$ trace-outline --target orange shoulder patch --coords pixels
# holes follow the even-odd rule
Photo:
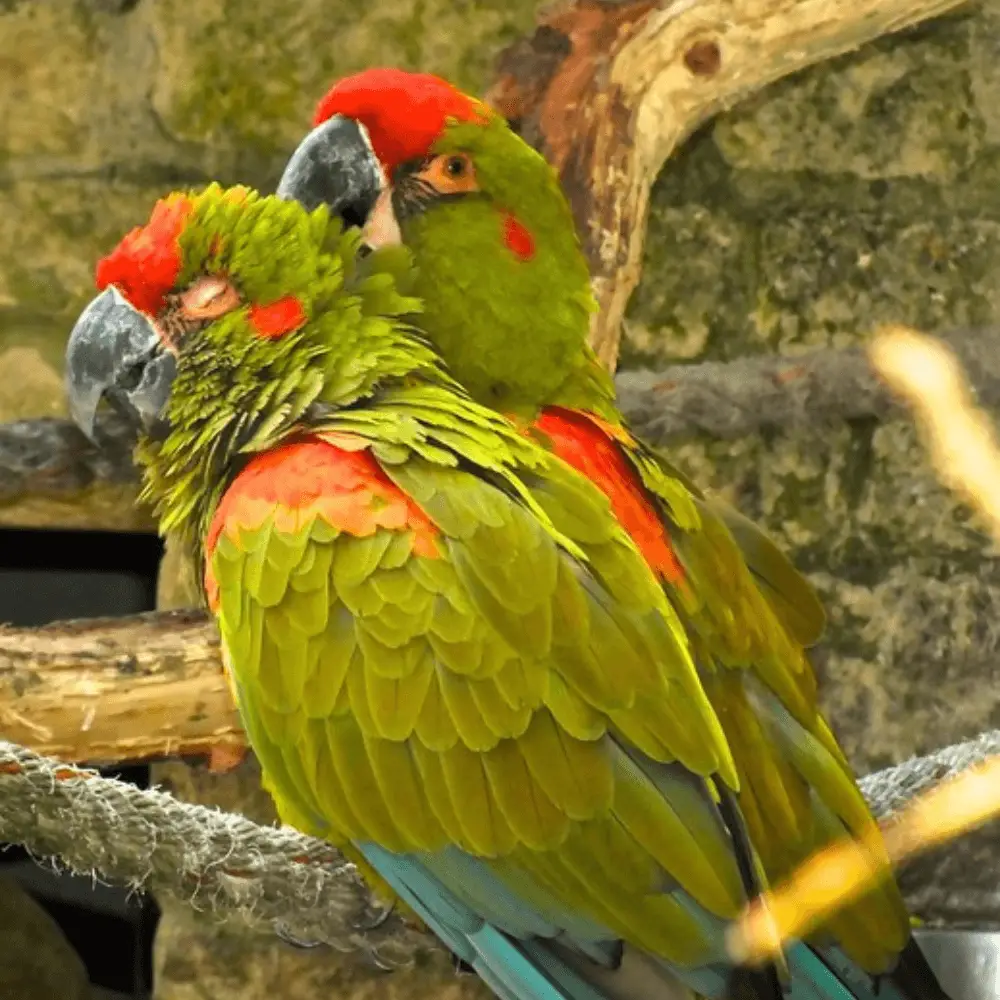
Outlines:
[[[255,530],[271,516],[278,531],[296,533],[318,516],[344,533],[364,538],[379,529],[414,532],[414,552],[431,559],[440,555],[437,543],[438,529],[416,503],[388,478],[369,451],[350,447],[353,441],[344,441],[348,448],[339,447],[334,441],[311,437],[281,445],[252,459],[228,488],[216,510],[205,542],[206,568],[206,588],[212,605],[218,589],[211,578],[210,559],[221,532],[234,535],[240,529]]]
[[[685,575],[674,551],[662,517],[622,449],[622,444],[629,440],[627,433],[594,415],[560,407],[549,407],[542,411],[534,426],[548,439],[553,452],[601,489],[609,499],[616,518],[635,543],[651,568],[668,582],[679,582]]]

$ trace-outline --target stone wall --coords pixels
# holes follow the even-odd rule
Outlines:
[[[0,417],[45,415],[59,409],[57,371],[69,321],[91,294],[93,262],[129,228],[144,219],[156,198],[174,187],[218,181],[273,189],[291,149],[309,126],[314,105],[333,79],[371,64],[394,64],[440,72],[474,91],[481,89],[496,51],[533,26],[534,0],[439,0],[371,5],[367,0],[268,1],[210,0],[195,4],[177,0],[0,0],[0,371],[27,369],[38,391],[25,392],[22,378],[5,379],[0,391]],[[29,350],[6,361],[5,354],[17,346]]]
[[[932,331],[1000,323],[1000,3],[992,2],[923,26],[778,84],[693,137],[661,174],[655,190],[643,278],[629,309],[622,366],[661,365],[680,358],[696,361],[768,352],[794,353],[864,341],[879,322],[902,321]],[[823,433],[804,432],[731,442],[694,442],[676,450],[677,459],[702,483],[728,491],[745,513],[764,522],[819,586],[829,605],[832,625],[819,658],[827,707],[853,761],[865,771],[1000,723],[998,610],[1000,574],[978,522],[935,481],[909,424],[860,421]]]
[[[655,365],[857,342],[882,320],[903,320],[931,330],[1000,323],[1000,0],[987,2],[784,81],[700,131],[666,167],[655,189],[643,280],[629,309],[622,365]],[[314,102],[332,78],[371,63],[393,63],[446,73],[473,90],[482,90],[493,53],[533,23],[530,0],[427,0],[373,5],[361,0],[181,3],[177,0],[0,0],[0,419],[61,412],[59,358],[69,322],[90,294],[92,263],[170,187],[218,179],[272,188],[287,154],[307,125]],[[864,770],[996,725],[1000,714],[995,653],[1000,640],[1000,576],[977,522],[936,483],[908,424],[857,422],[821,434],[807,432],[734,442],[693,441],[676,449],[677,459],[699,482],[726,490],[745,512],[764,521],[813,578],[830,604],[830,637],[818,657],[826,705],[853,761]],[[373,979],[321,952],[298,952],[167,903],[157,959],[159,1000],[263,1000],[281,983],[288,996],[374,996]],[[219,779],[173,764],[159,772],[180,794],[272,816],[251,767]],[[430,995],[424,973],[393,985],[401,994]],[[186,597],[169,573],[163,585],[167,604]],[[479,988],[467,979],[450,983],[455,996]]]

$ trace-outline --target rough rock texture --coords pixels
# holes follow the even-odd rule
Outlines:
[[[56,0],[40,4],[22,0],[1,0],[0,5],[0,291],[0,352],[26,342],[37,349],[48,364],[58,370],[68,322],[91,293],[93,261],[143,218],[157,197],[174,187],[216,180],[273,189],[289,151],[309,126],[314,105],[334,78],[369,64],[386,63],[441,72],[474,90],[483,87],[494,52],[532,25],[536,0],[425,0],[418,4],[371,5],[361,0],[306,0],[300,3],[243,4],[234,0],[213,0],[192,6],[179,0]],[[0,409],[7,420],[6,386],[0,389]]]
[[[785,81],[696,135],[665,170],[656,185],[643,281],[630,306],[623,365],[658,364],[681,357],[694,361],[776,351],[787,353],[863,341],[879,322],[902,321],[930,330],[996,323],[1000,316],[1000,200],[997,167],[1000,85],[996,62],[1000,4],[988,1],[983,7],[926,25]],[[902,421],[880,426],[860,422],[821,436],[802,433],[728,443],[691,443],[674,454],[698,482],[725,490],[747,514],[766,523],[821,589],[830,609],[829,637],[818,657],[827,709],[855,764],[865,771],[973,734],[1000,723],[1000,701],[990,696],[1000,675],[996,621],[1000,575],[979,525],[933,478],[912,429]]]
[[[845,344],[863,339],[880,320],[903,320],[928,329],[1000,323],[1000,0],[985,3],[787,80],[700,131],[666,168],[655,190],[643,281],[630,307],[623,362],[630,366]],[[270,187],[329,79],[363,65],[388,62],[445,72],[472,89],[482,89],[492,54],[531,24],[534,0],[423,0],[418,5],[337,0],[255,4],[211,0],[195,6],[175,0],[0,0],[0,419],[59,412],[59,358],[69,322],[90,292],[92,262],[170,186],[216,179]],[[853,761],[864,771],[1000,723],[996,657],[1000,636],[1000,574],[978,525],[934,480],[908,425],[847,425],[823,437],[800,434],[731,443],[693,442],[676,450],[676,458],[699,482],[726,490],[747,513],[764,521],[820,586],[831,610],[830,638],[818,657],[826,705]],[[466,978],[432,990],[424,973],[377,979],[329,953],[299,952],[168,903],[157,946],[158,1000],[282,996],[462,995],[480,988]],[[270,816],[250,764],[222,778],[170,764],[156,770],[181,795]],[[993,870],[979,855],[949,871],[961,915],[961,879]],[[166,568],[164,603],[186,600]]]
[[[12,879],[0,876],[0,997],[21,1000],[85,1000],[92,995],[83,963],[73,948],[68,944],[56,923],[41,906]]]

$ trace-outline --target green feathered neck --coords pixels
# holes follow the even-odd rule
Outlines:
[[[452,386],[436,354],[403,317],[418,314],[421,304],[407,292],[412,280],[411,255],[401,247],[387,248],[358,261],[360,235],[330,218],[324,206],[309,214],[297,204],[239,189],[239,197],[214,185],[191,199],[192,209],[177,240],[182,268],[173,286],[180,290],[201,274],[225,273],[242,293],[245,305],[184,337],[178,356],[178,369],[165,415],[169,430],[162,439],[144,438],[137,447],[137,458],[144,469],[142,499],[152,504],[163,532],[177,533],[194,552],[199,550],[218,500],[233,477],[253,454],[269,449],[301,427],[322,422],[323,413],[371,404],[379,392],[411,382]],[[270,304],[293,295],[306,315],[302,326],[277,338],[266,339],[253,327],[252,307]]]
[[[560,405],[589,410],[615,420],[613,383],[588,346],[589,322],[596,305],[572,215],[555,172],[540,155],[510,131],[503,119],[494,118],[487,124],[454,124],[433,147],[433,154],[461,152],[471,155],[481,193],[437,201],[426,210],[400,220],[403,237],[419,265],[413,292],[425,302],[420,325],[435,343],[452,373],[477,401],[500,411],[529,419],[544,405]],[[530,233],[534,252],[525,260],[507,246],[504,232],[511,216]]]

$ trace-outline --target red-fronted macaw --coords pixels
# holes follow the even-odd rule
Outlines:
[[[497,410],[596,484],[660,581],[688,634],[696,670],[731,747],[739,779],[738,802],[767,880],[778,880],[831,839],[870,830],[871,820],[855,792],[844,798],[824,785],[849,768],[817,707],[814,675],[803,650],[818,641],[824,625],[824,613],[811,587],[763,532],[729,506],[703,494],[661,455],[632,436],[616,404],[614,385],[586,343],[595,302],[573,219],[555,171],[489,107],[433,75],[375,68],[341,80],[319,101],[312,130],[290,158],[278,194],[311,206],[324,203],[350,223],[363,226],[369,246],[406,245],[418,268],[413,290],[422,302],[420,323],[456,378],[477,401]],[[835,940],[858,966],[877,977],[896,969],[900,978],[933,980],[913,941],[895,887],[887,884],[831,921],[819,939]]]
[[[244,724],[283,820],[342,846],[395,892],[503,997],[513,1000],[605,1000],[659,996],[676,982],[720,1000],[732,979],[723,933],[747,898],[747,873],[820,842],[828,830],[870,831],[872,824],[842,756],[812,706],[812,679],[793,620],[764,596],[720,520],[682,483],[658,472],[659,493],[633,481],[630,516],[616,516],[603,490],[461,387],[423,332],[409,252],[397,246],[359,254],[360,232],[293,202],[214,185],[203,192],[171,195],[97,267],[99,295],[83,313],[68,340],[66,370],[72,414],[88,433],[104,396],[137,421],[144,491],[161,523],[202,556],[207,600],[219,623],[227,672]],[[832,943],[887,974],[880,996],[943,997],[909,943],[907,919],[892,881],[882,880],[863,902],[832,924],[822,945],[793,947],[789,988],[793,999],[874,997],[873,980],[844,986],[847,962]],[[718,711],[707,691],[717,684],[741,692]],[[609,444],[607,474],[630,475],[626,461]],[[662,494],[663,526],[657,531],[647,512]]]

